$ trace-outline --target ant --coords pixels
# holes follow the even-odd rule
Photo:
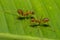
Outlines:
[[[34,25],[30,25],[34,27],[34,26],[46,26],[44,27],[50,26],[44,23],[46,23],[50,20],[47,18],[45,18],[41,20],[37,20],[34,18],[32,18],[31,21],[31,23],[38,23]],[[42,24],[43,25],[41,25],[41,24]]]
[[[35,13],[32,11],[27,11],[26,13],[22,13],[24,12],[20,9],[17,10],[17,11],[19,15],[22,15],[22,17],[17,18],[20,19],[26,19],[24,18],[28,19],[30,17],[28,17],[31,13],[33,15]],[[32,17],[34,16],[30,16],[31,19]]]

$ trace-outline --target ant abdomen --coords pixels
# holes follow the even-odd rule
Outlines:
[[[23,11],[20,9],[17,10],[17,11],[20,16],[20,14],[23,15]]]

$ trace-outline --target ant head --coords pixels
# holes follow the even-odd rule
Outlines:
[[[48,22],[50,20],[48,18],[44,18],[43,21],[44,22]]]

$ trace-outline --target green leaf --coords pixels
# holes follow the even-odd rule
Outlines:
[[[59,21],[60,15],[60,0],[0,0],[0,40],[59,40],[60,38],[60,19]],[[36,19],[40,19],[42,16],[42,20],[44,18],[48,18],[49,20],[50,21],[46,24],[50,25],[47,27],[42,26],[30,27],[31,23],[30,24],[30,19],[20,20],[16,19],[18,18],[18,15],[17,10],[20,9],[24,11],[22,12],[26,12],[28,10],[33,10],[35,14],[34,16]]]

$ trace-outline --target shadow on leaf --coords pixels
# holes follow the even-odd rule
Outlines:
[[[16,19],[20,20],[24,20],[26,18],[24,17],[19,17]]]
[[[32,27],[42,26],[45,27],[49,27],[49,25],[47,24],[41,24],[43,25],[38,24],[29,25]]]
[[[47,24],[43,24],[40,26],[47,27],[51,27]]]

